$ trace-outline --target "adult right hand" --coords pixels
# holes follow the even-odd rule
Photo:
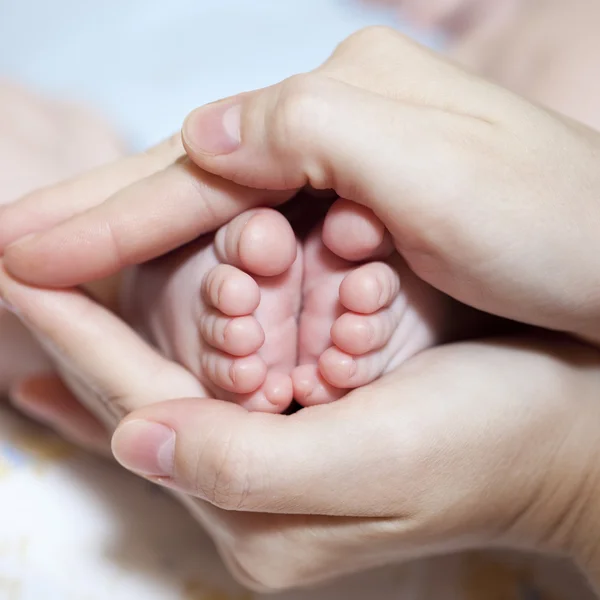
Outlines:
[[[116,430],[112,448],[122,464],[133,472],[174,491],[209,532],[233,573],[249,587],[272,590],[305,585],[379,565],[436,554],[497,545],[570,554],[600,583],[598,496],[600,484],[598,421],[600,417],[600,354],[590,347],[555,336],[451,344],[425,352],[382,379],[350,393],[343,401],[304,410],[292,416],[250,413],[233,404],[209,399],[192,374],[156,353],[114,315],[76,290],[46,290],[28,287],[8,277],[0,267],[0,295],[15,310],[56,361],[71,389],[113,430],[122,415],[130,413]]]
[[[465,73],[392,30],[378,28],[361,31],[340,45],[329,61],[313,73],[292,78],[270,88],[234,97],[199,109],[188,118],[183,130],[187,151],[210,183],[179,190],[171,177],[169,190],[165,180],[125,193],[49,231],[8,247],[5,257],[7,270],[23,280],[38,285],[72,285],[114,272],[126,264],[164,253],[260,201],[271,206],[306,185],[334,189],[339,195],[371,208],[391,232],[396,246],[418,276],[457,299],[485,311],[543,327],[566,331],[600,342],[600,235],[600,135],[582,126],[553,115],[501,89]],[[0,216],[13,224],[43,200],[40,195]],[[79,199],[63,213],[63,218],[81,211]],[[210,202],[197,203],[198,188]],[[272,190],[252,195],[249,188]],[[177,175],[185,179],[183,168]]]

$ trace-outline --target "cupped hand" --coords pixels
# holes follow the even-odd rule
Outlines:
[[[590,130],[545,111],[446,62],[390,29],[375,28],[359,32],[340,45],[331,58],[313,73],[294,77],[270,88],[230,98],[194,111],[182,128],[187,152],[204,173],[170,167],[131,192],[120,193],[105,204],[99,196],[86,205],[101,203],[89,212],[6,250],[7,269],[25,281],[43,285],[69,285],[113,272],[124,265],[156,256],[212,228],[252,204],[275,204],[303,186],[335,189],[338,195],[371,208],[391,232],[398,250],[421,278],[466,304],[506,317],[600,341],[600,288],[596,260],[598,240],[600,176],[597,161],[600,137]],[[0,216],[15,231],[21,231],[27,207],[39,205],[39,196]],[[55,219],[81,210],[86,201],[78,202]],[[0,245],[19,236],[0,232]],[[250,196],[247,188],[272,190]]]
[[[122,154],[122,144],[110,126],[86,108],[45,97],[17,84],[0,81],[0,205],[6,206],[35,189],[53,184],[108,161],[114,160]],[[15,318],[0,307],[0,397],[9,393],[16,399],[15,384],[22,378],[37,373],[44,373],[50,369],[50,364],[28,332]],[[36,411],[31,407],[21,407],[43,420],[43,409]],[[46,206],[39,205],[37,210],[40,215],[45,211]]]
[[[73,289],[45,291],[20,284],[1,271],[0,292],[54,358],[72,390],[115,431],[112,447],[119,462],[134,472],[174,491],[209,531],[234,574],[251,587],[278,589],[311,583],[372,566],[437,553],[481,546],[502,545],[571,553],[592,569],[596,563],[598,471],[597,424],[600,415],[597,394],[600,384],[600,357],[594,349],[558,337],[510,339],[450,345],[426,352],[380,381],[354,392],[338,403],[307,409],[291,416],[249,413],[236,406],[206,398],[196,379],[182,368],[159,356],[111,313]],[[120,416],[130,413],[118,427]]]

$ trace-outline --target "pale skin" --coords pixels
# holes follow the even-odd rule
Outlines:
[[[402,15],[414,23],[429,28],[443,29],[449,36],[447,55],[476,72],[534,101],[598,129],[600,125],[598,69],[600,3],[596,0],[382,0],[388,4],[396,6]]]
[[[98,165],[115,160],[123,154],[123,147],[117,136],[105,122],[91,112],[76,105],[48,98],[15,84],[0,81],[0,195],[0,205],[5,205],[34,190],[64,180]],[[51,371],[51,364],[42,350],[19,320],[0,307],[0,396],[10,395],[15,402],[15,384],[27,376]],[[75,430],[66,432],[70,438],[87,447],[97,448],[106,441],[96,422],[79,407],[69,405],[69,414],[75,414],[79,425]],[[23,402],[18,403],[22,411],[45,423],[57,410],[56,404],[51,401],[33,405]]]
[[[203,241],[196,245],[196,254],[186,250],[185,259],[172,257],[151,268],[141,268],[125,296],[135,303],[138,327],[167,354],[193,370],[217,397],[234,401],[251,410],[281,412],[293,397],[305,406],[330,401],[377,378],[424,349],[461,334],[483,322],[413,276],[386,236],[386,228],[369,209],[343,199],[336,202],[322,225],[316,227],[304,245],[298,244],[283,218],[267,210],[245,214],[219,232],[214,245]],[[452,35],[451,56],[532,99],[594,125],[598,116],[594,92],[590,87],[595,64],[584,39],[597,44],[594,14],[600,15],[600,4],[595,0],[579,0],[580,6],[567,5],[563,0],[537,2],[443,1],[399,4],[415,21],[447,29]],[[229,298],[214,302],[216,288],[246,299],[245,305],[228,306]],[[352,262],[368,259],[375,255],[385,260],[356,269]],[[185,318],[173,319],[172,314],[193,314],[199,335]],[[145,306],[144,298],[156,296],[160,289],[159,300]],[[212,302],[200,289],[213,289]],[[565,18],[576,22],[565,28]],[[572,54],[557,60],[566,51]]]
[[[125,317],[170,357],[190,369],[216,398],[233,401],[251,410],[282,413],[294,398],[304,405],[320,404],[341,397],[347,390],[369,383],[420,351],[441,341],[445,332],[450,331],[449,321],[450,300],[414,276],[396,253],[384,260],[358,267],[334,254],[322,243],[322,225],[315,228],[301,246],[286,218],[272,209],[257,209],[242,214],[219,230],[213,239],[205,237],[180,251],[132,272],[122,293]],[[347,236],[348,217],[365,218],[352,208],[352,213],[333,215],[335,221],[342,221]],[[335,240],[337,234],[330,229],[329,238]]]
[[[74,290],[48,291],[28,287],[3,274],[0,291],[69,373],[68,382],[99,415],[105,406],[114,416],[134,410],[113,438],[113,451],[125,467],[158,483],[201,498],[192,509],[209,530],[235,574],[256,587],[283,588],[398,559],[495,543],[565,552],[577,558],[595,580],[598,573],[597,370],[597,351],[560,338],[472,343],[427,351],[386,377],[351,393],[344,401],[313,408],[290,417],[249,413],[228,402],[185,400],[143,406],[161,398],[205,396],[195,376],[155,354],[118,319]],[[183,136],[194,161],[224,176],[225,180],[171,161],[172,144],[25,200],[1,215],[18,235],[33,226],[23,218],[25,209],[45,202],[64,212],[53,221],[62,225],[6,249],[6,267],[28,281],[64,287],[109,274],[134,262],[151,258],[224,224],[245,208],[281,202],[307,181],[367,206],[380,217],[409,263],[426,279],[461,299],[499,314],[597,339],[595,312],[596,269],[587,259],[596,255],[597,133],[549,114],[497,88],[466,75],[388,30],[368,30],[348,40],[318,74],[198,110],[187,121]],[[240,114],[241,142],[221,127],[232,107]],[[175,190],[179,211],[165,210],[160,191]],[[73,260],[76,237],[84,234],[90,244]],[[67,199],[74,213],[88,211],[62,223]],[[96,190],[99,179],[114,195],[108,200]],[[383,68],[382,54],[396,65],[398,72]],[[242,187],[244,179],[271,192]],[[42,263],[34,259],[49,252],[54,260]],[[356,147],[356,164],[344,151]],[[398,152],[398,139],[413,152]],[[254,130],[252,123],[265,123],[265,131]],[[95,353],[82,352],[94,340]],[[295,189],[281,189],[284,180]],[[511,468],[518,455],[520,469]]]
[[[218,397],[232,400],[249,409],[276,412],[286,409],[293,396],[305,405],[327,402],[387,372],[416,353],[449,337],[450,312],[454,335],[472,321],[444,296],[415,278],[396,253],[384,263],[367,265],[355,271],[352,264],[340,258],[360,260],[376,253],[383,257],[392,251],[383,225],[370,210],[342,199],[335,204],[323,225],[323,236],[318,229],[309,238],[306,249],[298,247],[291,230],[277,214],[265,210],[240,216],[236,225],[227,226],[217,237],[217,244],[199,243],[205,249],[192,258],[188,250],[185,259],[162,261],[158,278],[156,265],[136,271],[127,293],[122,293],[125,313],[135,317],[136,325],[166,353],[189,367]],[[519,90],[518,79],[511,75],[510,66],[524,62],[507,59],[500,65],[484,58],[510,45],[529,23],[537,23],[542,32],[569,13],[564,2],[544,3],[423,2],[413,7],[407,2],[398,4],[418,21],[416,10],[428,15],[429,25],[441,25],[454,31],[453,55]],[[546,82],[566,80],[555,64],[547,72],[541,71],[533,82],[526,76],[526,95],[561,109],[560,89],[573,90],[580,102],[567,103],[567,113],[586,117],[582,99],[595,96],[577,91],[577,85],[549,86]],[[246,305],[230,307],[226,298],[220,303],[211,302],[201,291],[208,279],[213,289],[231,289]],[[39,370],[34,361],[23,361],[12,351],[4,369],[18,377],[19,371],[14,362]],[[161,290],[160,301],[145,302],[149,290]],[[591,23],[589,10],[574,13],[581,23]],[[536,51],[520,52],[535,65]],[[4,339],[15,339],[9,321]],[[460,13],[463,27],[450,27]],[[584,9],[594,5],[590,0],[581,0]],[[569,30],[581,37],[582,26]],[[263,253],[253,256],[252,244]],[[248,231],[244,231],[245,222],[251,223]],[[246,238],[246,248],[238,246]],[[299,313],[301,300],[306,307]]]
[[[389,30],[366,30],[347,41],[319,71],[246,96],[242,118],[243,136],[259,135],[252,127],[262,111],[269,111],[273,133],[282,133],[286,119],[292,121],[287,134],[298,136],[298,152],[286,151],[287,161],[298,173],[288,174],[281,165],[258,166],[253,177],[246,177],[240,167],[235,184],[206,173],[206,169],[232,174],[251,151],[229,147],[225,154],[207,153],[195,145],[194,134],[203,127],[202,121],[214,123],[239,99],[227,100],[190,115],[183,132],[188,151],[205,170],[178,163],[168,167],[172,142],[153,152],[154,174],[117,192],[105,203],[106,195],[92,194],[76,201],[69,195],[53,199],[54,207],[44,217],[47,225],[64,219],[67,203],[75,213],[88,210],[52,229],[6,249],[6,267],[30,283],[64,285],[102,277],[133,263],[152,258],[223,224],[239,213],[241,208],[278,204],[296,192],[281,183],[301,187],[309,180],[322,189],[333,185],[320,161],[302,162],[299,153],[319,155],[317,131],[306,136],[310,124],[324,122],[328,136],[338,144],[339,159],[328,171],[345,176],[337,193],[378,213],[410,267],[431,285],[476,308],[537,325],[598,339],[596,268],[590,252],[580,253],[579,248],[595,248],[595,155],[596,135],[591,131],[551,115],[494,86],[467,75]],[[363,142],[356,161],[342,159],[343,149],[354,142],[347,138],[344,115],[324,113],[337,97],[353,95],[351,106],[372,111],[372,124],[386,130],[395,123],[397,136],[380,137],[383,141],[401,139],[413,149],[410,155],[400,155],[390,141],[388,151],[399,159],[371,183],[359,177],[358,163],[368,162],[374,148]],[[2,212],[0,240],[4,246],[27,232],[41,227],[24,214],[40,200],[33,196]],[[162,192],[168,189],[179,201],[180,211],[170,214],[162,204]],[[423,72],[435,72],[436,78],[424,97],[415,83]],[[140,197],[145,196],[146,218],[132,220],[120,216],[142,204]],[[533,172],[536,179],[518,196],[513,192],[523,175]],[[489,194],[489,184],[503,164],[514,177],[504,177]],[[532,220],[536,210],[550,217],[538,223],[539,235],[529,236]],[[444,172],[432,179],[425,169],[434,161]],[[395,70],[383,69],[381,55],[395,58]],[[534,155],[546,166],[544,172],[530,165]],[[571,181],[585,182],[576,195],[571,192]],[[83,250],[76,242],[83,233],[90,239]],[[351,133],[370,141],[373,135],[365,130]],[[507,231],[516,231],[523,230],[507,244]],[[268,188],[266,192],[240,185],[244,183]],[[394,88],[393,99],[377,92]],[[89,230],[98,221],[111,226]],[[347,67],[360,56],[360,68]],[[284,146],[284,139],[274,139],[271,144]],[[582,213],[592,218],[575,223]],[[199,198],[210,217],[198,207]],[[379,104],[380,118],[375,114],[374,104]],[[543,194],[551,181],[553,192]],[[451,193],[452,202],[440,201]],[[452,153],[444,144],[451,139]],[[291,129],[297,119],[303,126]],[[578,155],[577,162],[563,158]],[[275,162],[273,153],[263,154]],[[394,191],[401,184],[402,196]],[[497,210],[512,205],[514,210]]]
[[[451,345],[427,351],[384,378],[350,393],[343,401],[312,408],[290,417],[247,412],[234,404],[208,399],[194,374],[160,356],[119,319],[77,291],[31,289],[0,272],[0,291],[53,357],[68,385],[113,430],[122,414],[134,411],[116,430],[112,447],[120,462],[141,476],[171,489],[210,533],[233,574],[243,583],[258,590],[277,590],[316,582],[382,564],[467,548],[497,545],[563,553],[575,557],[593,578],[598,568],[596,545],[598,520],[596,500],[600,484],[596,457],[600,363],[597,351],[559,337],[510,339]],[[188,399],[159,402],[168,396]]]

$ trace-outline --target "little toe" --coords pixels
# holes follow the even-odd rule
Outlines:
[[[281,413],[287,409],[293,400],[293,383],[290,375],[277,372],[268,372],[266,379],[262,389],[266,399],[273,408],[273,412]]]
[[[264,361],[256,354],[242,358],[236,358],[217,351],[207,349],[201,356],[201,365],[207,379],[215,386],[227,392],[238,394],[249,394],[259,389],[264,383],[267,370]]]
[[[210,310],[200,317],[199,329],[201,336],[206,343],[213,348],[236,357],[247,356],[256,352],[262,347],[266,336],[261,326],[254,316],[246,316],[231,318]]]
[[[335,347],[331,347],[320,356],[319,363],[319,371],[325,381],[336,388],[345,390],[357,388],[372,382],[384,372],[387,362],[379,351],[357,357],[343,352]]]
[[[222,262],[241,268],[255,275],[269,277],[279,275],[283,273],[292,266],[296,258],[297,248],[296,238],[293,229],[285,217],[274,209],[261,208],[247,211],[241,214],[219,230],[215,237],[215,251]]]
[[[339,296],[341,304],[350,311],[363,314],[370,314],[378,311],[390,305],[398,295],[400,290],[400,278],[396,270],[385,263],[375,262],[357,268],[347,275],[340,285]]]
[[[249,275],[237,268],[229,265],[219,265],[207,273],[202,284],[202,294],[206,303],[224,314],[233,317],[249,315],[256,310],[260,302],[260,290],[255,280]]]
[[[269,372],[262,387],[254,393],[244,395],[240,395],[232,399],[235,402],[247,410],[253,412],[259,412],[277,414],[283,413],[289,406],[293,399],[293,388],[291,376],[276,372]]]
[[[396,310],[384,309],[376,313],[369,315],[364,315],[353,313],[346,313],[337,319],[331,330],[331,337],[335,346],[345,353],[356,356],[365,354],[383,348],[390,340],[399,323],[400,313]]]
[[[341,389],[334,387],[322,377],[317,366],[308,364],[296,367],[292,373],[293,390],[295,399],[301,406],[306,407],[330,403],[342,397],[345,392]]]
[[[359,261],[374,258],[385,258],[394,250],[391,237],[381,220],[368,208],[351,201],[339,199],[330,208],[324,220],[322,235],[322,240],[326,247],[339,257],[349,261]]]

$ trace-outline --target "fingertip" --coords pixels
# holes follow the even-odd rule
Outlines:
[[[52,428],[74,443],[105,455],[109,447],[109,437],[106,429],[73,395],[55,375],[40,375],[28,378],[13,385],[9,392],[9,397],[12,404],[25,414],[39,422]]]
[[[35,261],[37,234],[28,234],[12,242],[4,249],[3,262],[8,273],[24,281],[28,281],[27,276],[35,273],[36,259]],[[33,253],[34,259],[30,258]]]

